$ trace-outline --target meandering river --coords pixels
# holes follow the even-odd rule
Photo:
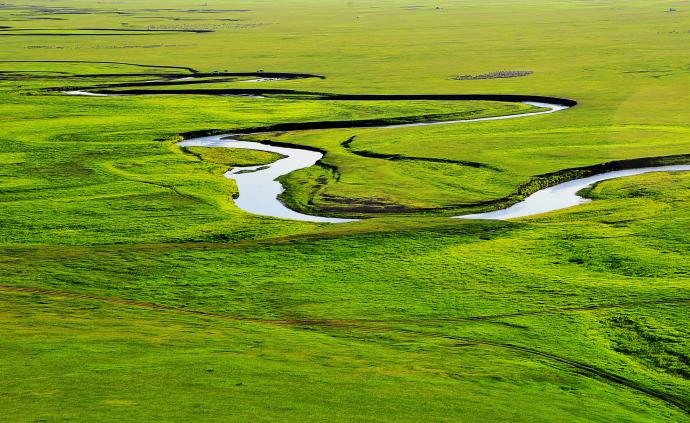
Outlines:
[[[255,142],[238,140],[236,133],[187,139],[178,144],[183,147],[219,147],[256,150],[277,153],[284,157],[272,163],[258,166],[236,167],[226,173],[225,177],[235,180],[240,195],[235,200],[237,206],[247,212],[264,216],[305,221],[335,223],[344,223],[359,220],[309,215],[297,212],[287,207],[278,197],[285,189],[277,179],[294,171],[314,166],[323,156],[321,152],[293,147],[276,146]],[[616,178],[654,172],[677,171],[690,171],[690,165],[670,165],[668,166],[646,167],[612,171],[570,181],[540,190],[532,194],[522,201],[502,210],[458,216],[453,218],[470,219],[512,219],[534,215],[571,207],[591,201],[577,195],[577,192],[598,182]],[[564,100],[560,103],[550,103],[539,101],[532,101],[535,97],[525,96],[529,101],[520,102],[543,109],[535,112],[471,119],[410,123],[375,126],[381,128],[394,128],[456,124],[520,118],[558,112],[567,109],[576,103],[571,100]],[[70,95],[93,96],[117,96],[122,94],[76,91],[64,92]],[[517,96],[495,96],[497,101],[516,101]],[[262,98],[261,93],[232,93],[216,95],[248,95]],[[263,82],[282,78],[258,78],[241,82]],[[344,96],[334,96],[335,99],[351,99]],[[353,122],[353,128],[357,127],[357,122]],[[485,96],[464,96],[481,98]],[[250,135],[248,132],[238,135]]]
[[[690,171],[690,165],[667,165],[669,166],[648,167],[613,171],[573,180],[540,190],[532,194],[522,201],[504,209],[483,213],[455,216],[455,218],[470,219],[491,219],[504,220],[535,215],[571,207],[591,201],[578,195],[578,192],[598,182],[623,177],[655,172]]]
[[[344,223],[358,220],[309,215],[300,213],[288,208],[278,199],[284,188],[277,178],[295,171],[315,165],[324,156],[320,152],[296,148],[281,147],[234,139],[232,134],[191,139],[180,142],[179,146],[219,147],[249,149],[278,153],[285,157],[267,165],[234,168],[226,173],[226,177],[235,180],[239,191],[239,197],[235,200],[238,207],[247,212],[259,215],[296,220],[333,223]],[[601,181],[653,172],[676,171],[690,171],[690,165],[669,165],[612,171],[570,181],[540,190],[532,194],[522,201],[504,209],[483,213],[471,214],[453,217],[464,219],[494,219],[503,220],[529,216],[571,207],[591,201],[578,195],[579,191]],[[546,110],[520,114],[461,120],[390,125],[379,127],[386,128],[394,128],[464,123],[517,118],[552,113],[567,109],[569,106],[538,102],[523,102]]]
[[[277,179],[294,171],[315,165],[324,156],[320,152],[290,147],[273,146],[257,142],[242,141],[234,138],[232,134],[196,138],[183,141],[178,144],[183,147],[220,147],[257,150],[278,153],[284,157],[270,164],[246,167],[236,167],[226,173],[225,177],[232,179],[236,182],[240,196],[235,199],[236,205],[243,210],[253,214],[288,219],[317,222],[338,223],[352,222],[358,219],[348,219],[318,216],[303,214],[290,209],[280,201],[279,196],[284,191],[284,187]],[[388,125],[378,127],[383,128],[396,128],[465,123],[483,121],[500,120],[552,113],[569,108],[563,105],[539,102],[523,102],[530,105],[544,109],[534,112],[472,119]]]

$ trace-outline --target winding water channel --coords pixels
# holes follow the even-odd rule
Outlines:
[[[196,138],[183,141],[178,144],[183,147],[221,147],[256,150],[276,153],[285,157],[267,165],[236,167],[225,173],[225,177],[235,180],[240,196],[234,200],[240,209],[254,214],[287,219],[317,222],[340,223],[351,222],[357,220],[306,215],[295,211],[285,206],[277,197],[284,191],[283,185],[275,179],[297,170],[313,166],[323,157],[323,153],[302,149],[272,146],[256,142],[242,141],[234,139],[229,135],[215,136]]]
[[[178,143],[182,147],[215,147],[245,149],[277,153],[284,157],[270,164],[255,166],[236,167],[225,173],[225,177],[235,180],[240,195],[234,201],[240,209],[253,214],[272,217],[304,221],[334,223],[344,223],[360,220],[309,215],[292,210],[280,201],[279,196],[285,190],[278,178],[300,169],[308,168],[316,164],[323,156],[321,152],[292,147],[277,146],[235,139],[239,135],[250,135],[264,132],[264,130],[250,133],[217,135],[187,139]],[[667,166],[645,167],[613,171],[573,180],[540,190],[532,194],[522,201],[504,209],[483,213],[471,214],[453,217],[464,219],[494,219],[503,220],[529,216],[570,207],[592,201],[576,195],[579,191],[601,181],[652,172],[677,171],[690,171],[690,165],[671,165]],[[387,128],[395,128],[454,124],[511,119],[554,113],[570,108],[576,103],[570,100],[561,99],[561,103],[538,101],[532,101],[541,98],[532,96],[503,96],[480,96],[435,96],[438,100],[446,97],[454,99],[488,99],[518,102],[541,108],[539,111],[517,114],[471,119],[395,124],[378,126],[366,125],[366,127]],[[117,96],[121,94],[86,91],[65,91],[69,95],[96,96]],[[334,96],[333,98],[342,100],[355,99],[377,99],[382,96]],[[261,93],[214,93],[218,95],[245,95],[261,97]],[[241,82],[263,82],[267,80],[278,80],[282,78],[258,78]],[[351,124],[340,122],[335,127],[358,127],[356,121]],[[150,91],[145,93],[134,91],[130,94],[156,94]],[[168,90],[160,94],[171,94]],[[318,129],[316,128],[294,128],[298,129]]]
[[[690,171],[690,165],[669,165],[667,166],[647,167],[614,171],[593,175],[589,177],[573,180],[540,190],[532,194],[522,201],[504,209],[483,213],[455,216],[455,218],[470,219],[489,219],[504,220],[534,215],[567,208],[592,201],[576,194],[578,192],[598,182],[623,177],[655,172]]]
[[[218,147],[248,149],[278,153],[285,157],[267,165],[234,168],[226,173],[226,177],[235,180],[239,191],[239,197],[235,200],[238,207],[247,212],[259,215],[305,221],[335,223],[344,223],[359,220],[308,215],[297,212],[285,206],[278,198],[285,189],[277,179],[294,171],[315,165],[324,156],[320,152],[295,148],[281,147],[234,139],[232,134],[223,135],[190,139],[180,142],[179,146]],[[578,196],[577,192],[600,181],[652,172],[675,171],[690,171],[690,165],[669,165],[612,171],[566,182],[537,191],[524,200],[505,209],[483,213],[454,216],[454,218],[471,219],[494,219],[503,220],[529,216],[566,208],[585,203],[591,200]],[[552,113],[567,109],[565,105],[536,102],[523,102],[530,105],[546,109],[528,113],[473,119],[389,125],[379,128],[394,128],[475,122],[508,119]]]
[[[233,138],[232,134],[195,138],[183,141],[178,144],[183,147],[221,147],[257,150],[277,153],[285,157],[267,165],[243,167],[236,167],[225,173],[225,177],[232,179],[236,182],[240,196],[234,200],[236,205],[243,210],[254,214],[273,217],[305,221],[335,223],[344,223],[359,220],[308,215],[297,212],[285,206],[278,198],[284,188],[277,178],[295,171],[315,165],[324,156],[320,152],[296,148],[281,147],[268,145],[257,142],[242,141]],[[377,126],[379,128],[399,128],[498,120],[552,113],[569,108],[563,105],[537,102],[523,102],[546,110],[520,114],[472,119]]]

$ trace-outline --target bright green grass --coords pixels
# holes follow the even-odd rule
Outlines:
[[[505,349],[404,332],[384,326],[362,332],[334,329],[321,333],[289,327],[205,318],[90,301],[3,294],[3,300],[11,305],[2,311],[0,320],[11,335],[0,342],[7,365],[1,368],[11,387],[3,389],[3,397],[14,403],[32,401],[31,407],[4,410],[8,420],[56,419],[143,420],[279,420],[320,421],[325,414],[338,421],[361,420],[397,421],[401,415],[410,420],[444,420],[453,415],[479,420],[550,420],[557,409],[576,416],[573,421],[597,421],[603,415],[622,421],[652,421],[682,419],[680,412],[662,409],[659,403],[620,388],[572,373],[548,360],[530,359]],[[596,314],[573,318],[606,334],[606,317]],[[586,398],[587,408],[579,406]],[[36,374],[37,367],[47,370]]]
[[[0,416],[6,421],[324,421],[688,421],[690,358],[687,308],[690,297],[690,174],[652,174],[604,182],[588,192],[596,201],[579,207],[512,222],[471,222],[419,215],[383,216],[345,225],[294,222],[248,215],[233,205],[234,184],[220,175],[230,167],[262,163],[276,158],[262,153],[193,148],[189,153],[174,145],[180,133],[198,130],[231,130],[288,122],[384,118],[438,114],[489,116],[529,110],[513,104],[485,102],[347,102],[193,96],[70,97],[40,89],[152,80],[170,72],[184,77],[188,70],[91,63],[1,63],[0,83],[0,253]],[[184,0],[86,3],[62,0],[45,6],[91,8],[87,14],[52,14],[25,0],[0,10],[0,25],[74,33],[76,28],[207,28],[217,32],[114,36],[2,36],[1,60],[86,60],[191,67],[200,70],[307,72],[328,77],[283,82],[202,84],[196,87],[275,88],[338,93],[510,93],[561,96],[579,101],[578,107],[557,114],[492,122],[403,129],[346,129],[265,135],[281,141],[326,149],[325,163],[337,167],[340,179],[319,166],[288,176],[288,203],[347,215],[346,201],[420,208],[452,207],[503,197],[534,175],[614,160],[690,153],[687,45],[690,23],[684,2],[454,2],[412,9],[399,0],[376,2],[208,2],[208,7]],[[479,162],[492,167],[480,169],[451,164],[370,159],[351,154],[340,145],[353,135],[352,150]],[[516,79],[456,81],[452,75],[533,69],[534,75]],[[626,383],[583,371],[589,366]],[[34,288],[44,293],[16,292],[12,287]],[[209,13],[199,9],[251,9]],[[130,14],[99,13],[114,9]]]

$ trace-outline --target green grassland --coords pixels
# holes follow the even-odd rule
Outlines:
[[[400,1],[210,1],[201,5],[187,0],[94,2],[63,0],[53,2],[17,1],[1,5],[0,91],[0,421],[631,421],[690,421],[690,174],[650,174],[602,182],[586,192],[594,201],[578,207],[508,222],[453,220],[446,216],[489,207],[538,175],[618,160],[672,156],[668,163],[687,163],[690,145],[687,105],[690,100],[690,2],[459,1],[417,4]],[[199,131],[227,132],[282,123],[379,119],[472,118],[532,111],[527,105],[485,101],[334,101],[282,96],[264,98],[181,95],[86,97],[64,95],[55,88],[84,89],[217,72],[253,73],[257,70],[316,74],[327,77],[248,83],[249,76],[207,76],[201,84],[161,86],[173,89],[263,88],[330,93],[377,94],[529,94],[575,99],[578,106],[554,114],[486,122],[406,128],[351,128],[261,134],[252,137],[325,150],[323,164],[287,175],[284,202],[309,213],[367,217],[359,222],[335,225],[289,221],[247,214],[234,206],[235,184],[221,175],[230,168],[271,162],[279,156],[265,152],[177,146],[181,134]],[[528,77],[456,81],[453,76],[484,74],[501,70],[534,71]],[[399,161],[364,156],[362,152],[413,158]]]

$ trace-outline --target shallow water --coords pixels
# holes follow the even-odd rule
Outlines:
[[[471,219],[494,219],[503,220],[529,216],[567,208],[591,201],[591,200],[578,196],[577,192],[598,182],[623,177],[655,172],[690,171],[690,165],[671,165],[667,166],[649,167],[608,172],[566,182],[540,190],[527,197],[525,200],[505,209],[482,213],[459,216],[454,218]]]
[[[285,188],[276,179],[297,170],[313,166],[323,157],[322,153],[304,149],[272,146],[256,142],[242,141],[234,139],[231,134],[190,139],[180,142],[179,146],[218,147],[246,149],[278,153],[285,157],[267,165],[237,167],[225,173],[225,177],[235,180],[240,196],[234,200],[239,209],[255,214],[279,218],[315,222],[338,223],[352,222],[358,220],[307,215],[289,209],[278,198]],[[453,218],[470,219],[494,219],[503,220],[529,216],[567,208],[591,201],[576,195],[579,191],[600,181],[652,172],[673,171],[690,171],[690,165],[671,165],[614,171],[570,181],[537,191],[521,202],[505,209],[489,212],[457,216]],[[546,109],[528,113],[471,119],[378,126],[378,128],[397,128],[465,123],[511,119],[552,113],[570,108],[568,106],[539,102],[522,102],[525,104]],[[68,91],[64,94],[90,96],[117,96],[117,94],[103,94],[84,91]],[[241,82],[261,82],[282,79],[280,78],[260,78]],[[261,98],[258,94],[247,96]]]
[[[233,139],[231,135],[220,135],[186,140],[179,143],[180,146],[215,147],[235,148],[265,151],[281,154],[285,157],[267,165],[234,168],[225,174],[227,178],[235,180],[240,195],[235,201],[236,205],[243,210],[253,214],[288,219],[316,222],[339,223],[351,222],[358,220],[316,216],[303,214],[290,209],[277,198],[285,189],[276,179],[297,170],[313,166],[323,157],[322,153],[303,149],[271,146],[256,142],[242,141]],[[500,120],[551,113],[568,108],[565,106],[543,103],[527,102],[527,104],[548,109],[541,111],[521,114],[452,121],[404,124],[384,126],[380,128],[394,128],[475,122],[480,121]]]
[[[63,93],[68,95],[79,96],[107,97],[117,97],[137,95],[146,95],[144,94],[125,94],[103,93],[85,91],[75,90],[73,91],[64,91]],[[265,99],[266,97],[261,95],[255,94],[220,94],[217,96],[224,97],[239,97],[252,98]]]
[[[465,123],[511,119],[521,117],[535,116],[537,115],[548,114],[567,109],[570,108],[567,106],[538,102],[522,102],[525,104],[541,108],[546,108],[547,110],[518,114],[506,115],[491,117],[457,120],[414,123],[382,126],[379,128],[393,128],[412,127],[453,124]]]
[[[81,96],[88,96],[101,97],[116,96],[120,96],[116,94],[105,94],[92,92],[76,90],[72,90],[74,91],[64,91],[63,93],[68,95]]]
[[[281,183],[276,180],[280,176],[288,174],[294,171],[312,166],[322,157],[322,153],[302,149],[271,146],[255,142],[236,140],[227,135],[214,136],[192,139],[180,142],[179,145],[185,147],[195,146],[202,147],[221,147],[257,150],[277,153],[286,156],[270,164],[245,167],[236,167],[225,173],[225,177],[235,180],[240,194],[235,203],[240,209],[254,214],[296,220],[316,222],[342,223],[355,221],[357,219],[345,219],[306,215],[287,208],[277,197],[285,190]]]
[[[219,147],[249,149],[278,153],[286,157],[267,165],[244,167],[236,167],[224,175],[236,181],[240,195],[235,201],[238,207],[250,213],[267,216],[304,221],[336,223],[352,222],[359,219],[346,219],[306,215],[287,208],[278,198],[285,188],[276,179],[297,170],[315,165],[322,157],[322,153],[303,149],[271,146],[256,142],[234,140],[231,135],[217,136],[192,139],[181,142],[181,146]],[[537,191],[521,202],[505,209],[490,212],[457,216],[453,218],[470,219],[494,219],[503,220],[529,216],[579,205],[591,201],[576,195],[579,191],[600,181],[652,172],[673,171],[690,171],[690,165],[671,165],[669,166],[649,167],[614,171],[570,181]],[[447,124],[506,119],[550,113],[566,109],[566,106],[531,102],[527,104],[549,109],[532,113],[465,120],[393,125],[381,127],[390,128]]]
[[[247,80],[242,80],[237,82],[248,83],[256,83],[265,82],[280,81],[285,80],[288,78],[270,77],[268,78],[259,78]]]

